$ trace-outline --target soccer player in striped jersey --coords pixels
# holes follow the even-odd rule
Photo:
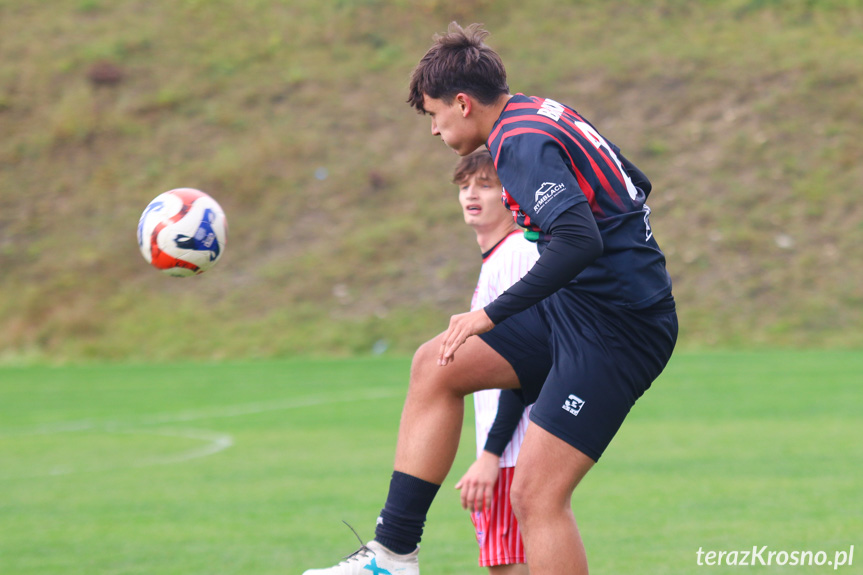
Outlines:
[[[462,506],[470,510],[480,549],[479,565],[488,568],[491,575],[528,575],[523,544],[518,524],[510,503],[509,494],[519,449],[528,425],[529,410],[511,390],[481,390],[473,394],[476,427],[477,459],[455,486],[461,493]],[[473,227],[482,255],[482,266],[471,303],[471,310],[482,309],[528,272],[539,256],[536,244],[525,239],[524,230],[515,223],[511,214],[501,201],[502,189],[489,153],[483,149],[460,159],[454,172],[453,182],[459,186],[459,199],[466,225]]]
[[[372,541],[349,562],[315,573],[330,575],[387,571],[404,575],[418,575],[418,549],[428,509],[452,465],[458,446],[466,395],[482,389],[518,389],[527,404],[534,402],[512,485],[511,501],[522,531],[531,575],[587,575],[587,558],[572,508],[572,493],[605,450],[637,399],[647,390],[669,361],[678,336],[677,316],[664,256],[656,241],[645,202],[652,186],[647,177],[577,111],[551,99],[510,93],[505,68],[498,54],[483,42],[488,34],[479,24],[462,28],[453,22],[447,34],[438,36],[412,73],[408,103],[431,118],[431,132],[462,157],[486,144],[494,161],[509,209],[537,241],[541,256],[525,276],[484,308],[453,316],[446,331],[422,346],[415,354],[396,447],[395,463],[388,494]],[[536,365],[550,355],[553,359],[547,378],[539,378]]]

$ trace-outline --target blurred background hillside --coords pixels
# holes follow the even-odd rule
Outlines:
[[[863,347],[863,166],[863,2],[856,0],[571,1],[449,0],[44,0],[0,0],[0,361],[161,360],[406,352],[445,327],[450,314],[467,310],[480,261],[473,233],[463,224],[450,175],[457,158],[429,133],[429,122],[406,106],[408,75],[432,40],[452,20],[486,23],[509,71],[511,91],[550,97],[574,106],[650,176],[655,186],[650,203],[655,234],[667,255],[681,317],[682,348]],[[148,266],[137,251],[136,220],[152,197],[175,187],[199,187],[219,200],[231,222],[227,250],[218,266],[200,277],[169,279]]]

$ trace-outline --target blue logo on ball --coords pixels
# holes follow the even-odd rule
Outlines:
[[[212,223],[216,220],[216,215],[214,211],[210,209],[206,209],[195,235],[191,237],[182,234],[178,234],[174,241],[178,248],[187,249],[197,251],[210,251],[210,261],[214,261],[219,257],[220,251],[220,247],[218,239],[212,227]]]

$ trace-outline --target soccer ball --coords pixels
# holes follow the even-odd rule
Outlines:
[[[204,192],[190,188],[179,188],[162,193],[149,203],[139,221],[137,231],[138,244],[144,259],[154,267],[171,276],[184,277],[202,273],[216,264],[224,252],[227,236],[227,219],[222,209],[214,199]]]

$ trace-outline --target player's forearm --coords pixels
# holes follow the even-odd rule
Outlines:
[[[483,309],[494,324],[498,324],[505,319],[536,304],[567,284],[603,253],[603,242],[588,204],[580,203],[568,209],[553,222],[548,231],[551,239],[539,258],[529,272],[493,302]]]
[[[499,398],[497,414],[490,430],[484,447],[484,451],[494,455],[500,457],[510,442],[524,412],[525,406],[517,394],[512,390],[502,390]]]

